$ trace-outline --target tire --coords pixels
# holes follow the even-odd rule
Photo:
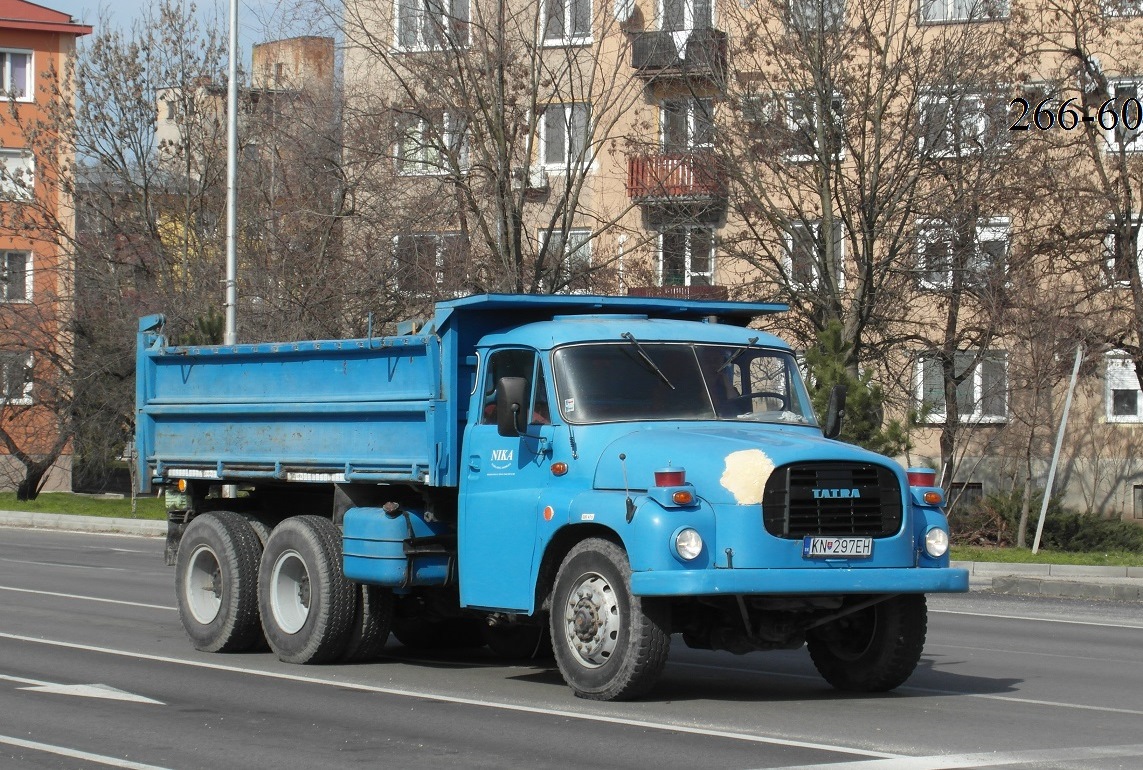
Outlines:
[[[176,598],[181,621],[195,648],[207,652],[237,652],[249,649],[261,640],[257,594],[258,566],[262,548],[254,532],[239,514],[225,511],[202,513],[190,522],[181,540],[176,560]]]
[[[482,630],[483,640],[495,656],[506,660],[521,659],[546,659],[552,657],[552,648],[550,632],[547,626],[518,624],[507,624],[495,626],[483,625]]]
[[[556,578],[550,620],[551,637],[557,665],[564,679],[578,697],[606,701],[637,698],[650,690],[658,680],[668,657],[670,642],[670,610],[666,601],[633,596],[630,591],[630,567],[624,550],[608,540],[590,539],[577,544],[563,561]]]
[[[254,532],[260,543],[261,548],[264,549],[269,537],[272,528],[261,520],[249,513],[241,513],[240,515],[247,523]]]
[[[905,682],[916,668],[924,647],[927,619],[926,602],[923,594],[896,596],[814,630],[807,636],[807,646],[815,667],[827,682],[839,690],[857,692],[883,692],[891,690]]]
[[[394,603],[392,591],[377,586],[361,585],[357,593],[355,614],[351,627],[351,632],[344,651],[340,658],[341,662],[350,663],[359,663],[371,661],[379,657],[386,643],[392,627]]]
[[[272,531],[263,554],[258,575],[258,595],[264,633],[271,648],[283,662],[315,664],[333,661],[345,652],[352,633],[358,596],[355,586],[343,576],[341,569],[341,533],[330,520],[317,516],[297,516],[285,520]]]

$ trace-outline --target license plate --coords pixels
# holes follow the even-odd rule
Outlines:
[[[872,537],[816,537],[806,536],[803,542],[803,558],[869,558],[872,554]]]

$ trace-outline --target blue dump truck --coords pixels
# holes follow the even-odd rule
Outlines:
[[[950,568],[943,498],[930,473],[904,471],[894,460],[836,441],[845,394],[838,391],[821,423],[813,413],[793,352],[781,339],[748,326],[755,317],[786,310],[785,305],[625,297],[484,295],[438,303],[433,318],[401,325],[395,336],[234,346],[168,346],[159,315],[140,320],[137,367],[137,451],[141,489],[164,488],[169,512],[167,559],[175,568],[179,616],[196,649],[234,652],[265,643],[284,661],[302,663],[363,661],[378,656],[391,633],[407,647],[486,646],[504,658],[550,654],[576,696],[604,700],[636,698],[651,689],[664,669],[673,636],[691,647],[745,652],[807,647],[816,669],[837,689],[887,691],[906,681],[920,659],[926,632],[926,593],[967,591],[967,571]]]

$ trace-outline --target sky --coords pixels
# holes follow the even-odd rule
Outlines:
[[[247,49],[252,43],[300,34],[319,34],[322,30],[311,27],[313,14],[298,14],[299,0],[238,0],[240,46]],[[146,9],[159,6],[158,0],[29,0],[40,5],[69,14],[80,22],[97,27],[104,18],[116,26],[127,28],[143,14]],[[224,30],[229,28],[230,0],[193,0],[198,10],[200,19],[205,20],[216,16]],[[189,6],[192,0],[185,0]]]

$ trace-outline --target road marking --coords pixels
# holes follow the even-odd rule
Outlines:
[[[30,560],[24,560],[8,558],[0,558],[0,562],[40,566],[55,567],[69,569],[87,569],[105,571],[114,571],[127,572],[132,570],[125,568],[71,564],[57,562],[53,562]]]
[[[923,695],[954,696],[993,700],[1028,705],[1036,705],[1108,713],[1143,716],[1143,710],[1098,706],[997,695],[903,685],[896,688],[895,692],[912,692]],[[670,665],[706,669],[768,677],[778,677],[819,681],[820,677],[812,675],[791,673],[778,671],[754,670],[735,667],[679,662]]]
[[[18,688],[20,690],[50,694],[56,694],[159,705],[167,705],[160,701],[131,693],[102,684],[75,684],[71,685],[24,678],[0,674],[0,679],[30,686]]]
[[[155,655],[6,633],[0,633],[0,638],[30,643],[111,655],[141,660],[179,665],[338,688],[348,690],[413,698],[451,704],[475,706],[513,712],[526,713],[669,732],[689,734],[761,744],[806,749],[878,759],[906,758],[899,754],[867,750],[844,746],[785,739],[661,722],[657,722],[500,702],[389,687],[385,687],[331,679],[259,670],[206,662]]]
[[[97,602],[162,610],[177,611],[176,607],[102,598],[82,595],[52,592],[6,586],[0,586],[0,591],[7,591],[40,595]]]
[[[1143,743],[1133,745],[1082,747],[1005,752],[898,758],[813,765],[799,765],[777,770],[952,770],[958,768],[973,768],[1050,762],[1054,764],[1063,761],[1089,762],[1095,759],[1129,757],[1143,757]]]
[[[1139,630],[1143,630],[1143,624],[1136,625],[1106,622],[1048,618],[1005,614],[929,609],[930,614],[968,615],[968,616],[1030,621],[1061,624],[1091,626]]]
[[[140,763],[118,758],[90,753],[53,745],[30,741],[8,736],[0,735],[0,743],[22,748],[43,752],[129,770],[169,770],[160,766]]]

